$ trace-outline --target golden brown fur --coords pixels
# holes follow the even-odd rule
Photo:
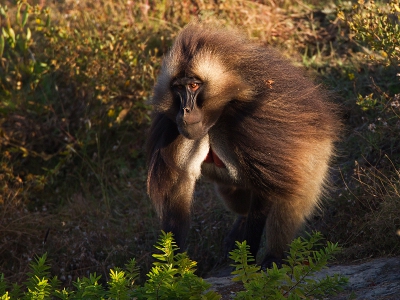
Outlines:
[[[247,239],[253,253],[257,253],[262,232],[265,225],[267,234],[267,255],[264,264],[281,259],[288,244],[318,203],[325,186],[329,163],[334,151],[334,143],[337,139],[340,123],[334,112],[336,108],[326,100],[327,93],[319,89],[296,68],[292,66],[274,50],[250,42],[236,32],[190,23],[178,36],[170,52],[166,55],[153,97],[154,114],[148,142],[148,192],[161,218],[163,229],[174,233],[179,245],[183,245],[189,226],[191,200],[196,180],[202,174],[216,182],[217,190],[229,209],[240,215],[227,239],[227,246],[231,247],[236,239]],[[203,161],[211,149],[226,167]],[[183,102],[191,96],[195,99],[189,111]]]

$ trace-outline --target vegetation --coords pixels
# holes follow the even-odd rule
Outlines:
[[[196,262],[190,260],[186,253],[177,253],[178,248],[173,239],[172,234],[163,232],[155,247],[162,253],[152,255],[157,260],[147,275],[147,281],[141,286],[136,284],[139,274],[136,262],[133,258],[126,266],[124,270],[118,268],[110,270],[107,288],[103,287],[99,282],[100,277],[95,273],[83,278],[79,278],[73,283],[74,289],[60,288],[60,282],[57,277],[51,277],[46,263],[47,255],[45,254],[31,263],[27,281],[22,285],[14,284],[11,289],[4,280],[4,276],[0,277],[0,296],[2,300],[17,299],[158,299],[208,299],[213,300],[220,299],[221,295],[209,289],[211,285],[198,276],[194,274]],[[339,276],[327,277],[318,281],[309,277],[316,271],[321,270],[339,249],[336,244],[329,243],[326,247],[316,251],[314,246],[321,246],[320,242],[322,237],[319,233],[315,233],[307,239],[296,239],[291,245],[290,255],[287,260],[288,264],[279,269],[274,263],[274,268],[259,272],[259,267],[247,265],[247,261],[254,261],[251,256],[247,242],[237,243],[238,249],[231,252],[231,256],[234,260],[236,269],[233,273],[238,275],[232,280],[243,281],[245,290],[238,293],[236,299],[251,299],[255,297],[259,299],[295,299],[315,297],[320,298],[325,295],[329,295],[341,290],[347,279]]]
[[[360,54],[362,58],[361,63],[353,63],[354,72],[348,72],[349,79],[353,82],[354,96],[347,99],[347,104],[350,108],[349,101],[354,101],[356,107],[352,106],[349,112],[349,124],[352,128],[343,144],[346,152],[350,154],[342,165],[342,171],[345,190],[339,194],[341,200],[346,199],[348,204],[343,206],[349,209],[347,213],[339,212],[338,221],[338,226],[346,226],[348,234],[345,242],[348,247],[346,254],[350,257],[364,257],[374,255],[385,255],[400,254],[396,249],[400,244],[399,234],[400,220],[399,215],[387,212],[400,210],[399,194],[399,174],[400,158],[398,154],[400,149],[399,133],[400,127],[399,111],[400,89],[400,50],[399,46],[400,30],[399,16],[400,10],[398,0],[389,1],[389,3],[379,5],[373,1],[366,3],[360,0],[349,12],[339,11],[338,17],[343,20],[350,30],[350,36],[354,37],[355,44],[362,49]],[[342,216],[350,216],[354,214],[350,222],[342,222]],[[382,246],[377,250],[377,244]],[[352,171],[346,170],[351,167]]]
[[[239,27],[253,39],[277,47],[297,65],[305,67],[316,80],[336,93],[346,127],[334,166],[332,178],[336,187],[325,201],[321,213],[310,222],[308,230],[317,228],[330,240],[345,246],[339,259],[345,260],[375,256],[400,254],[400,215],[399,187],[400,149],[399,14],[400,1],[359,3],[308,0],[250,1],[227,0],[223,1],[175,1],[121,0],[84,1],[7,0],[0,7],[0,270],[10,282],[26,282],[27,265],[36,257],[42,257],[46,253],[51,262],[50,273],[56,275],[63,287],[70,288],[87,274],[98,274],[81,285],[105,284],[113,277],[109,272],[135,256],[141,268],[140,278],[145,279],[145,272],[152,267],[151,247],[157,240],[159,225],[145,191],[146,171],[143,148],[151,108],[147,104],[163,56],[179,29],[193,19]],[[208,183],[201,182],[195,196],[193,224],[188,243],[188,255],[199,263],[198,274],[203,275],[223,263],[220,243],[232,222],[232,217],[220,204]]]
[[[230,258],[236,262],[232,265],[237,269],[231,273],[237,275],[232,280],[243,282],[245,290],[238,293],[235,299],[321,299],[325,296],[335,294],[343,289],[343,287],[347,282],[347,278],[336,274],[333,276],[327,276],[321,279],[314,279],[313,276],[318,271],[322,270],[333,257],[340,249],[337,243],[335,244],[328,242],[326,246],[322,247],[322,234],[315,232],[306,238],[298,238],[293,241],[290,246],[290,250],[284,264],[280,268],[274,263],[272,268],[260,272],[260,267],[248,263],[254,261],[250,254],[249,247],[246,242],[240,243],[236,243],[238,248],[230,253]]]
[[[136,284],[139,274],[135,259],[130,260],[123,270],[119,268],[111,269],[106,289],[99,282],[101,275],[91,274],[87,277],[79,278],[73,283],[73,289],[65,288],[60,288],[60,282],[57,276],[51,277],[49,267],[46,263],[47,255],[38,258],[29,265],[31,270],[28,274],[28,280],[22,285],[14,285],[10,290],[4,280],[4,276],[0,278],[0,295],[2,300],[13,299],[116,299],[220,299],[214,291],[207,291],[210,285],[194,274],[196,263],[190,260],[185,253],[176,254],[177,247],[170,233],[163,233],[155,247],[162,253],[153,255],[158,261],[154,262],[152,268],[147,275],[148,279],[145,284],[141,287]]]

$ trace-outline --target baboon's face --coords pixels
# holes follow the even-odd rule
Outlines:
[[[179,42],[174,44],[171,50],[164,59],[162,69],[155,88],[152,103],[157,111],[165,113],[167,117],[175,122],[181,135],[192,140],[198,140],[204,137],[208,132],[218,121],[224,109],[233,100],[249,99],[253,93],[253,88],[241,76],[241,72],[235,71],[236,60],[228,65],[225,53],[218,54],[213,38],[210,42],[196,41],[201,32],[195,33],[191,36],[184,38]]]
[[[199,79],[195,77],[183,77],[179,78],[175,78],[172,83],[172,92],[174,96],[174,101],[179,109],[175,119],[180,133],[187,138],[195,140],[200,139],[206,135],[211,125],[207,123],[204,117],[203,106],[204,98],[203,100],[204,94],[205,84]]]

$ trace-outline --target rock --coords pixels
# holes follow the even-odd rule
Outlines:
[[[349,299],[380,299],[391,300],[400,299],[400,257],[395,257],[391,258],[381,258],[369,261],[361,264],[349,265],[340,265],[334,266],[320,272],[317,276],[323,276],[335,274],[340,274],[349,278],[349,282],[344,291],[340,294],[329,298],[335,300],[340,300]]]
[[[359,264],[345,265],[339,265],[333,266],[328,269],[323,270],[316,275],[317,278],[321,278],[327,275],[339,274],[348,277],[349,281],[344,291],[337,295],[324,298],[335,300],[355,299],[366,300],[371,299],[400,300],[400,257],[395,257],[391,258],[380,258]],[[233,276],[227,276],[223,277],[212,277],[205,279],[212,284],[212,289],[218,292],[222,295],[222,299],[232,299],[236,292],[242,290],[242,285],[231,280]]]

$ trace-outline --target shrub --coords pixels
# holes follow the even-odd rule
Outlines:
[[[367,56],[371,59],[383,59],[387,65],[399,65],[400,61],[400,25],[398,16],[400,12],[400,0],[390,0],[387,4],[380,7],[372,0],[365,4],[364,0],[359,0],[358,3],[353,6],[351,15],[345,16],[344,12],[339,12],[339,18],[346,21],[350,28],[354,33],[354,37],[375,52]]]
[[[361,138],[361,142],[359,146],[360,153],[370,164],[380,160],[382,156],[387,155],[397,164],[400,160],[398,156],[400,145],[397,138],[399,130],[400,95],[398,66],[400,66],[400,25],[399,21],[400,7],[400,0],[392,0],[385,4],[378,5],[373,1],[365,2],[361,0],[351,8],[350,12],[339,11],[338,15],[349,27],[356,41],[364,46],[363,51],[368,53],[364,57],[368,59],[361,68],[373,68],[381,71],[379,77],[369,76],[368,80],[369,86],[363,90],[369,89],[369,93],[358,93],[356,103],[361,110],[360,115],[364,124],[357,131]],[[357,84],[357,75],[351,74],[355,80],[354,84]],[[372,66],[367,64],[372,62]]]
[[[249,247],[245,242],[242,243],[236,242],[238,248],[230,253],[230,258],[236,262],[232,265],[237,269],[231,274],[237,275],[233,279],[233,281],[243,281],[245,290],[238,293],[236,299],[314,299],[312,298],[322,299],[324,296],[334,294],[343,289],[343,287],[347,282],[347,278],[336,274],[333,276],[327,276],[321,279],[314,279],[313,277],[316,273],[326,267],[327,264],[340,249],[337,244],[328,242],[326,246],[322,248],[322,235],[316,232],[306,238],[298,238],[293,241],[290,246],[290,251],[281,268],[274,263],[272,268],[260,272],[260,268],[247,263],[255,260],[250,254]]]
[[[347,95],[346,119],[350,126],[341,150],[348,156],[339,164],[344,185],[332,203],[335,207],[335,215],[328,227],[335,239],[343,244],[347,258],[358,258],[377,255],[399,254],[399,239],[396,233],[400,225],[398,216],[391,212],[399,209],[398,198],[400,151],[399,131],[400,127],[400,89],[398,69],[400,61],[400,46],[399,0],[392,0],[387,2],[359,1],[353,5],[339,10],[338,14],[344,32],[349,31],[348,37],[354,52],[348,51],[345,56],[350,65],[350,70],[347,74],[352,86]]]
[[[97,174],[97,182],[102,188],[101,197],[109,207],[109,199],[105,188],[107,181],[105,174],[117,173],[116,166],[106,166],[93,163],[94,158],[105,159],[105,154],[127,160],[134,158],[139,166],[142,162],[139,158],[144,138],[143,132],[148,120],[148,107],[145,103],[149,96],[158,65],[154,60],[160,50],[157,45],[146,47],[147,34],[145,30],[137,34],[134,28],[127,26],[118,27],[89,18],[82,13],[76,19],[73,27],[69,26],[61,17],[56,25],[51,23],[52,16],[50,10],[31,6],[24,1],[18,1],[17,7],[10,11],[6,6],[0,5],[0,21],[2,28],[0,35],[0,55],[1,59],[0,78],[0,95],[2,99],[0,107],[1,156],[5,158],[0,170],[10,175],[6,184],[11,185],[13,180],[25,183],[24,196],[28,199],[33,197],[32,192],[39,192],[49,185],[69,174],[66,169],[74,166],[80,168],[79,175],[84,177],[91,173]],[[35,188],[28,194],[26,190],[29,185]],[[112,172],[103,168],[112,168]],[[102,167],[103,174],[98,173]]]
[[[26,1],[5,1],[10,4],[8,8],[0,1],[0,42],[1,46],[0,69],[0,191],[0,253],[0,268],[8,275],[22,273],[27,260],[33,258],[35,253],[49,252],[49,257],[62,253],[63,262],[59,262],[60,276],[71,269],[79,269],[83,273],[88,270],[101,272],[100,263],[109,264],[111,260],[126,260],[126,249],[150,248],[157,235],[149,243],[121,242],[126,239],[140,239],[150,231],[151,204],[146,197],[144,178],[144,156],[142,151],[148,119],[149,108],[146,102],[149,97],[163,49],[167,47],[169,38],[150,44],[148,40],[152,29],[141,24],[129,25],[106,9],[101,13],[88,10],[74,10],[75,15],[71,17],[58,11],[29,5]],[[86,222],[83,231],[89,234],[107,236],[101,240],[84,238],[80,228],[73,234],[64,234],[67,227],[73,232],[79,222]],[[118,238],[111,227],[118,226],[114,220],[126,225]],[[78,221],[73,210],[82,211],[87,209],[87,213]],[[84,246],[86,255],[74,256],[75,248],[80,250]],[[51,231],[47,244],[43,233]],[[136,234],[125,234],[130,229]],[[165,31],[159,30],[157,38]],[[96,230],[89,229],[91,224]],[[78,209],[80,202],[83,209]]]
[[[47,254],[38,258],[30,264],[31,271],[27,274],[28,279],[23,286],[14,284],[10,289],[4,280],[4,276],[0,276],[0,296],[2,300],[22,298],[23,299],[49,299],[53,298],[62,299],[131,299],[217,299],[221,298],[213,291],[208,291],[210,285],[194,274],[196,262],[190,260],[185,253],[176,253],[178,248],[173,240],[171,233],[163,233],[155,247],[162,253],[152,255],[156,259],[152,268],[147,275],[148,279],[142,287],[135,284],[139,274],[135,259],[130,260],[124,269],[116,268],[110,270],[106,288],[99,283],[101,276],[94,273],[87,277],[79,278],[73,283],[74,289],[60,288],[60,282],[57,277],[51,277],[48,271],[49,267],[46,263]]]
[[[178,248],[171,234],[163,232],[155,248],[159,250],[160,254],[152,254],[156,260],[148,273],[146,282],[140,287],[136,283],[139,274],[135,259],[130,260],[124,269],[116,268],[110,270],[106,288],[99,283],[101,276],[89,273],[89,277],[78,278],[74,285],[74,290],[60,288],[60,283],[57,277],[51,277],[46,262],[47,255],[38,258],[30,264],[31,271],[27,273],[28,279],[23,286],[15,284],[11,288],[6,284],[3,274],[0,278],[0,296],[2,300],[15,299],[49,299],[53,298],[64,299],[189,299],[205,299],[216,300],[222,297],[210,289],[210,284],[194,274],[196,263],[188,258],[187,253],[177,253]],[[230,256],[235,262],[234,281],[242,281],[246,290],[238,293],[236,299],[295,299],[315,297],[320,298],[325,295],[329,295],[341,290],[343,285],[347,282],[346,278],[337,275],[317,280],[312,279],[312,275],[326,266],[327,262],[341,249],[335,244],[329,243],[317,251],[314,247],[321,247],[322,236],[318,233],[314,233],[306,238],[298,238],[291,243],[289,256],[280,270],[274,263],[273,268],[260,272],[260,267],[248,263],[254,261],[245,242],[237,243],[238,249],[231,252]]]

